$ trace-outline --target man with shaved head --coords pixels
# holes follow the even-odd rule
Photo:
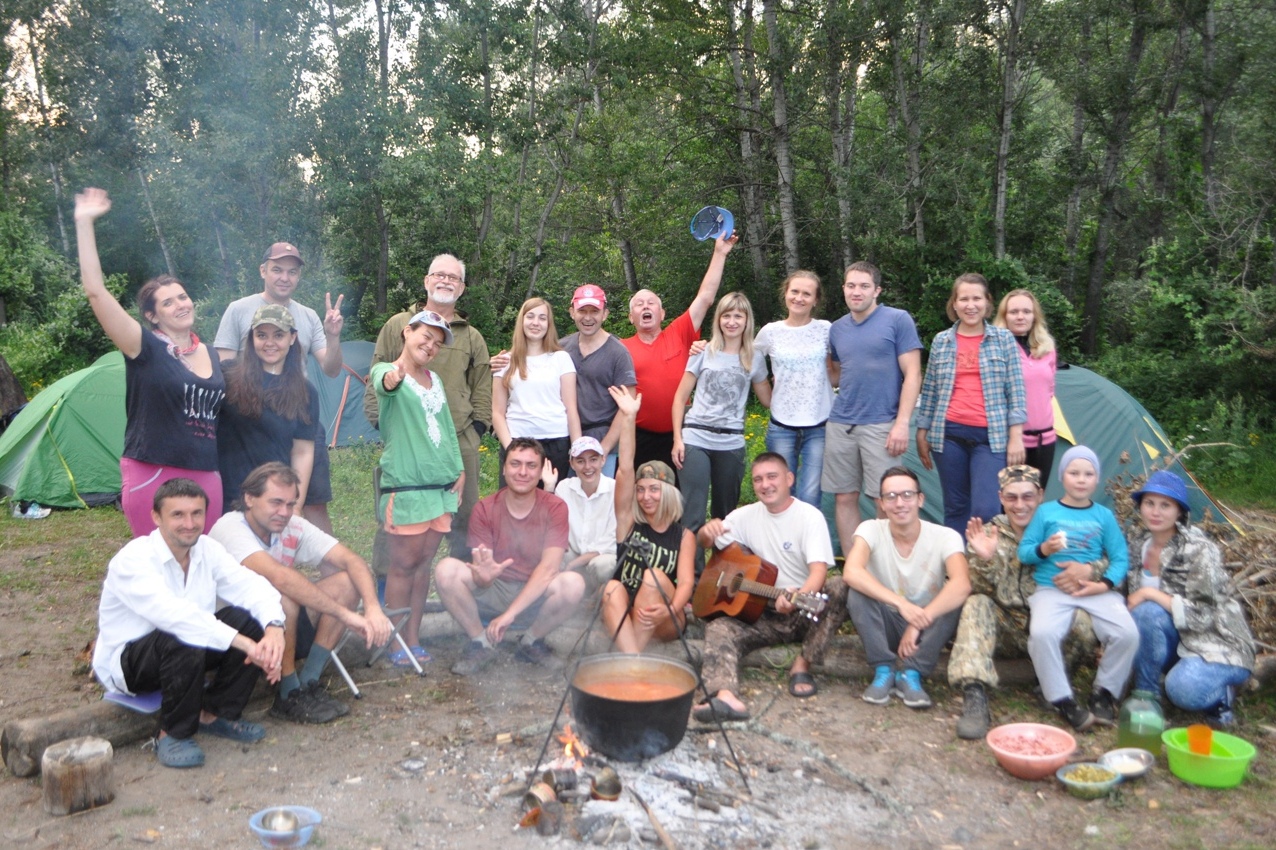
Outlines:
[[[637,418],[635,468],[653,459],[670,464],[673,445],[672,405],[675,393],[686,367],[691,343],[698,339],[700,325],[713,306],[721,281],[726,258],[739,239],[733,234],[717,238],[710,262],[697,294],[686,311],[664,328],[665,313],[661,298],[649,289],[638,290],[629,301],[629,317],[636,335],[622,340],[632,357],[637,380],[637,393],[643,395],[644,401]]]

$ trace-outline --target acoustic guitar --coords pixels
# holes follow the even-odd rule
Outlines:
[[[770,601],[784,596],[790,600],[800,613],[816,622],[826,606],[828,597],[825,593],[799,593],[775,588],[779,569],[757,556],[747,552],[738,543],[733,543],[724,549],[716,552],[707,564],[694,592],[692,606],[695,616],[707,621],[722,616],[731,616],[747,623],[753,623],[760,617]]]

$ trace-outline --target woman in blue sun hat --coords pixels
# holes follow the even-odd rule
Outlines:
[[[1161,677],[1164,672],[1164,693],[1172,704],[1186,711],[1205,713],[1207,722],[1220,727],[1234,723],[1233,706],[1236,689],[1248,680],[1255,662],[1254,640],[1223,565],[1220,548],[1207,534],[1190,524],[1189,494],[1182,478],[1166,469],[1151,473],[1143,487],[1131,495],[1142,522],[1129,533],[1130,569],[1128,605],[1140,634],[1140,645],[1134,661],[1134,691],[1159,702],[1162,691]]]

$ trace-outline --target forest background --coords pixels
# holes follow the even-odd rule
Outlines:
[[[319,307],[324,291],[346,294],[346,338],[372,338],[386,317],[416,300],[430,257],[447,250],[467,261],[469,289],[461,305],[495,350],[507,344],[516,309],[532,293],[549,298],[565,333],[570,292],[584,281],[603,284],[615,306],[609,326],[626,335],[626,293],[647,286],[675,307],[690,301],[710,252],[687,233],[691,214],[707,203],[731,208],[743,241],[729,261],[722,291],[744,290],[762,323],[784,315],[776,290],[787,271],[806,267],[824,278],[824,317],[842,316],[841,269],[864,258],[885,270],[883,302],[911,310],[925,340],[947,325],[942,308],[955,275],[979,270],[1000,294],[1023,285],[1041,297],[1064,359],[1096,369],[1142,400],[1180,443],[1232,443],[1192,455],[1191,468],[1228,497],[1276,508],[1276,4],[1268,0],[539,0],[62,0],[0,0],[0,69],[0,350],[30,394],[109,350],[77,284],[72,196],[87,184],[107,188],[115,205],[98,227],[104,267],[125,303],[147,277],[173,272],[197,299],[206,340],[228,301],[261,288],[257,270],[263,248],[281,238],[296,243],[307,261],[298,300]]]

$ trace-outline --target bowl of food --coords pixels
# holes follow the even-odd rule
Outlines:
[[[304,846],[310,840],[315,826],[323,820],[319,812],[311,808],[295,805],[283,805],[270,807],[257,812],[249,819],[249,826],[266,848],[287,848]]]
[[[1162,740],[1165,745],[1170,770],[1174,775],[1191,784],[1215,788],[1229,788],[1237,786],[1244,778],[1250,763],[1256,755],[1256,749],[1252,744],[1238,737],[1216,731],[1212,732],[1209,754],[1196,753],[1189,750],[1187,728],[1172,728],[1162,733]]]
[[[996,727],[988,732],[985,740],[1000,765],[1013,776],[1027,780],[1038,780],[1048,777],[1065,764],[1076,748],[1076,740],[1070,733],[1050,725],[1034,723],[1013,723]]]
[[[1155,764],[1155,756],[1147,750],[1140,748],[1131,747],[1115,749],[1104,754],[1099,761],[1101,765],[1120,774],[1125,781],[1145,776]]]
[[[1081,799],[1092,800],[1107,796],[1115,786],[1122,781],[1122,775],[1116,771],[1094,762],[1083,762],[1060,767],[1056,772],[1056,777],[1072,795]]]

